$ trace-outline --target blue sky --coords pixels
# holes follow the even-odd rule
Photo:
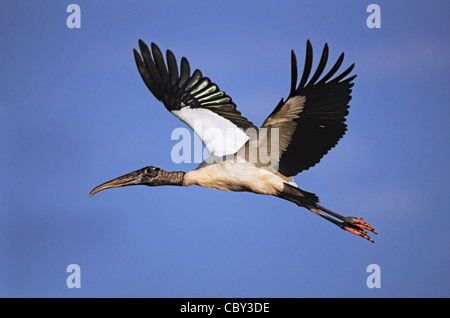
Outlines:
[[[450,149],[448,139],[450,56],[448,1],[375,1],[381,8],[381,29],[369,29],[366,25],[368,1],[76,1],[81,9],[81,29],[68,29],[66,23],[68,1],[1,1],[0,8],[1,71],[0,76],[0,297],[450,297],[449,211],[448,204]],[[323,205],[342,214],[363,217],[379,231],[375,245],[346,232],[288,201],[246,193],[231,193],[195,187],[132,187],[110,190],[88,197],[89,191],[99,183],[151,164],[169,171],[195,169],[195,164],[174,164],[169,156],[176,141],[169,139],[173,130],[184,125],[150,94],[138,74],[131,49],[138,47],[138,39],[157,43],[162,50],[171,49],[178,59],[186,55],[193,69],[198,68],[231,96],[242,113],[259,126],[290,88],[290,49],[295,50],[302,69],[306,42],[310,38],[317,57],[326,41],[329,45],[331,61],[345,51],[344,66],[356,63],[356,75],[346,137],[316,166],[294,178],[301,188],[318,194]],[[81,289],[71,289],[66,286],[66,266],[77,263],[81,269]],[[377,263],[381,270],[381,289],[368,289],[366,267]]]

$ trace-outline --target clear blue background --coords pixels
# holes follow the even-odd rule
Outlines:
[[[0,8],[0,177],[0,297],[450,297],[449,208],[449,155],[450,3],[446,1],[374,1],[381,6],[381,30],[366,27],[368,1],[75,1],[81,8],[81,30],[66,27],[68,1],[1,1]],[[170,154],[172,148],[171,131],[184,125],[150,94],[138,74],[132,53],[140,38],[173,51],[178,59],[187,56],[193,68],[199,68],[233,98],[241,112],[259,126],[281,98],[287,96],[290,86],[290,49],[295,49],[302,69],[306,40],[310,38],[318,58],[324,43],[329,42],[331,64],[344,51],[344,66],[356,62],[356,77],[346,137],[318,165],[294,179],[304,189],[318,194],[324,206],[347,215],[363,217],[379,231],[375,245],[348,233],[288,201],[246,193],[230,193],[195,187],[132,187],[109,190],[89,198],[88,192],[100,183],[150,164],[169,170],[192,170],[197,164],[173,164]],[[68,289],[66,267],[73,262],[81,267],[81,289]],[[381,289],[368,289],[366,266],[377,263],[381,269]]]

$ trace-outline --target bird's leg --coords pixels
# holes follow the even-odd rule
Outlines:
[[[373,232],[374,234],[378,234],[377,233],[372,226],[371,226],[361,218],[351,217],[345,217],[339,214],[325,208],[317,204],[315,207],[308,208],[313,212],[345,230],[362,237],[372,242],[374,242],[368,234],[366,230]],[[322,211],[330,215],[323,214],[321,211]],[[335,220],[335,218],[342,220],[342,221]],[[333,216],[334,218],[330,217],[329,215]]]

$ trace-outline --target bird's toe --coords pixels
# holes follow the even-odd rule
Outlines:
[[[361,218],[351,217],[346,217],[341,227],[342,228],[354,234],[362,237],[372,242],[374,242],[368,234],[366,230],[373,232],[374,234],[378,234],[373,227],[366,222]]]

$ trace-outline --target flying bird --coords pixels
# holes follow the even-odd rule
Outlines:
[[[152,166],[148,166],[99,185],[90,192],[91,196],[100,191],[111,188],[135,185],[160,186],[164,185],[183,186],[199,185],[203,187],[231,191],[244,191],[275,196],[292,202],[309,210],[343,229],[373,242],[367,231],[378,234],[368,223],[357,217],[346,217],[319,205],[318,195],[300,189],[293,179],[295,175],[316,165],[326,153],[338,143],[347,130],[346,119],[351,98],[351,90],[356,74],[348,77],[354,68],[353,64],[336,76],[344,58],[343,52],[328,72],[322,77],[328,58],[329,49],[326,43],[317,67],[311,78],[313,55],[311,43],[307,41],[305,62],[302,76],[298,82],[297,60],[294,51],[291,51],[291,83],[289,95],[281,100],[259,129],[238,111],[232,99],[198,69],[191,73],[189,61],[184,57],[180,60],[180,68],[171,50],[166,50],[166,63],[162,53],[156,44],[152,43],[150,49],[143,41],[139,40],[140,53],[134,48],[134,55],[138,70],[144,82],[153,95],[174,115],[193,129],[200,138],[210,154],[196,169],[188,172],[179,171],[171,172]],[[217,135],[217,130],[222,131],[222,135]],[[196,123],[201,122],[201,130]]]

